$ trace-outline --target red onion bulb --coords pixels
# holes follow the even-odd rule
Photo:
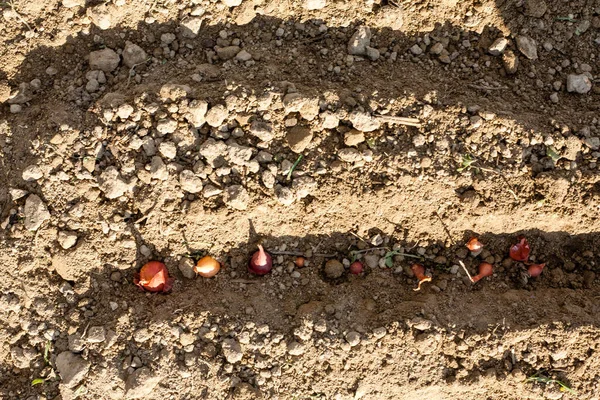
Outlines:
[[[249,272],[258,275],[264,275],[270,272],[272,268],[272,258],[270,254],[264,251],[263,247],[259,243],[258,247],[258,251],[254,253],[249,262],[249,267],[248,265]]]

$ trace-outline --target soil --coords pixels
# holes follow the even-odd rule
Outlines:
[[[600,260],[599,83],[600,8],[594,2],[535,0],[510,1],[274,0],[148,0],[0,1],[0,207],[0,312],[5,323],[0,331],[0,398],[5,399],[511,399],[598,399],[600,368],[600,287],[596,276]],[[149,293],[133,284],[134,275],[149,261],[163,261],[175,283],[169,293]],[[273,256],[273,270],[263,277],[250,274],[247,264],[260,243]],[[221,262],[221,271],[213,278],[196,277],[191,266],[207,253]],[[532,249],[526,261],[511,260],[508,250],[524,236]],[[473,284],[469,279],[484,261],[493,265],[493,274]],[[417,289],[414,264],[419,262],[432,279]],[[481,254],[470,253],[464,244],[475,236],[485,245]],[[350,274],[349,265],[358,259],[365,266],[361,275]],[[528,275],[529,266],[546,264],[539,278]],[[331,259],[341,262],[343,269],[324,268]]]

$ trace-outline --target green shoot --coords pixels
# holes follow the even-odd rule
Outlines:
[[[571,17],[572,16],[560,17],[561,16],[557,17],[556,16],[555,20],[559,21],[576,22],[577,20]]]
[[[461,172],[469,170],[473,167],[476,171],[478,169],[473,166],[473,165],[476,161],[470,154],[466,154],[462,156],[461,166],[456,171]]]
[[[372,150],[375,149],[375,138],[368,138],[370,139],[366,139],[367,146]]]
[[[547,146],[546,151],[546,156],[550,157],[554,163],[558,162],[558,161],[561,157],[552,146]]]
[[[40,378],[38,378],[34,379],[31,383],[32,387],[33,386],[44,383],[45,382],[44,379]]]
[[[537,372],[537,373],[528,378],[527,378],[525,382],[533,382],[547,384],[545,385],[555,384],[559,385],[561,392],[566,392],[572,394],[577,393],[566,384],[556,379],[553,379],[541,374],[544,372]]]
[[[293,172],[300,162],[302,160],[303,156],[304,155],[300,155],[296,161],[292,166],[289,171],[287,175],[286,180],[290,181]]]
[[[391,268],[393,265],[393,257],[396,255],[401,255],[405,257],[410,257],[414,258],[421,259],[421,257],[416,255],[407,254],[402,252],[398,250],[392,250],[394,251],[389,251],[384,255],[385,263],[386,267]]]
[[[44,359],[47,365],[48,363],[49,365],[49,354],[51,343],[50,341],[47,341],[45,346],[44,353]]]

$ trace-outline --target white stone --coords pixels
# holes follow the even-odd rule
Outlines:
[[[43,173],[41,169],[36,165],[31,165],[27,167],[23,170],[22,177],[24,181],[31,182],[36,181],[43,177]]]
[[[308,10],[319,10],[325,7],[328,1],[324,0],[305,0],[304,4],[304,8]]]
[[[588,76],[584,74],[569,74],[567,77],[567,92],[575,92],[580,94],[584,94],[589,92],[592,87],[592,83]]]
[[[167,141],[163,142],[159,145],[159,151],[161,155],[170,160],[174,159],[177,155],[177,148],[176,146],[173,142]]]
[[[55,362],[56,367],[61,377],[61,383],[71,389],[81,382],[89,370],[90,368],[90,363],[82,358],[82,357],[69,351],[65,351],[57,355]]]
[[[197,176],[190,170],[183,170],[179,176],[179,180],[182,190],[191,193],[199,193],[203,187],[202,180]]]
[[[353,35],[350,40],[347,47],[348,53],[352,55],[366,55],[366,47],[370,45],[372,35],[370,29],[364,26],[360,26]]]
[[[40,197],[32,193],[27,199],[25,204],[24,211],[25,218],[24,225],[27,230],[32,231],[36,231],[44,222],[50,218],[50,214],[47,207],[41,199]]]

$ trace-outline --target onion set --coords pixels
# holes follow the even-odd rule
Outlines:
[[[521,238],[519,242],[511,246],[509,253],[510,256],[513,260],[522,262],[527,261],[530,253],[530,247],[526,239],[527,238]]]
[[[272,268],[272,258],[270,254],[264,251],[263,246],[259,244],[258,247],[258,251],[253,254],[249,262],[248,268],[249,272],[258,275],[264,275],[270,272]]]
[[[349,270],[351,274],[357,275],[362,273],[364,271],[364,267],[362,263],[359,261],[355,261],[351,264],[350,265]]]
[[[221,266],[219,262],[215,259],[209,256],[205,256],[198,261],[196,265],[193,269],[199,275],[206,278],[210,278],[216,275],[220,270]]]
[[[484,245],[477,238],[473,237],[467,242],[466,246],[471,252],[472,256],[476,256],[480,254],[483,250]]]
[[[151,261],[144,265],[139,272],[134,275],[134,284],[135,284],[144,290],[151,292],[169,292],[172,288],[174,279],[169,278],[168,271],[164,263],[156,261]]]
[[[490,264],[486,262],[482,262],[479,266],[479,271],[478,275],[472,277],[472,282],[475,283],[482,279],[482,278],[490,276],[493,274],[493,266]]]
[[[534,278],[539,276],[542,272],[546,264],[544,263],[542,264],[533,264],[529,266],[528,271],[529,276]]]
[[[411,266],[411,270],[414,274],[418,280],[418,287],[413,289],[415,291],[419,291],[421,288],[422,283],[427,282],[431,282],[432,278],[433,277],[427,276],[425,274],[425,269],[422,265],[418,264],[414,264]]]

